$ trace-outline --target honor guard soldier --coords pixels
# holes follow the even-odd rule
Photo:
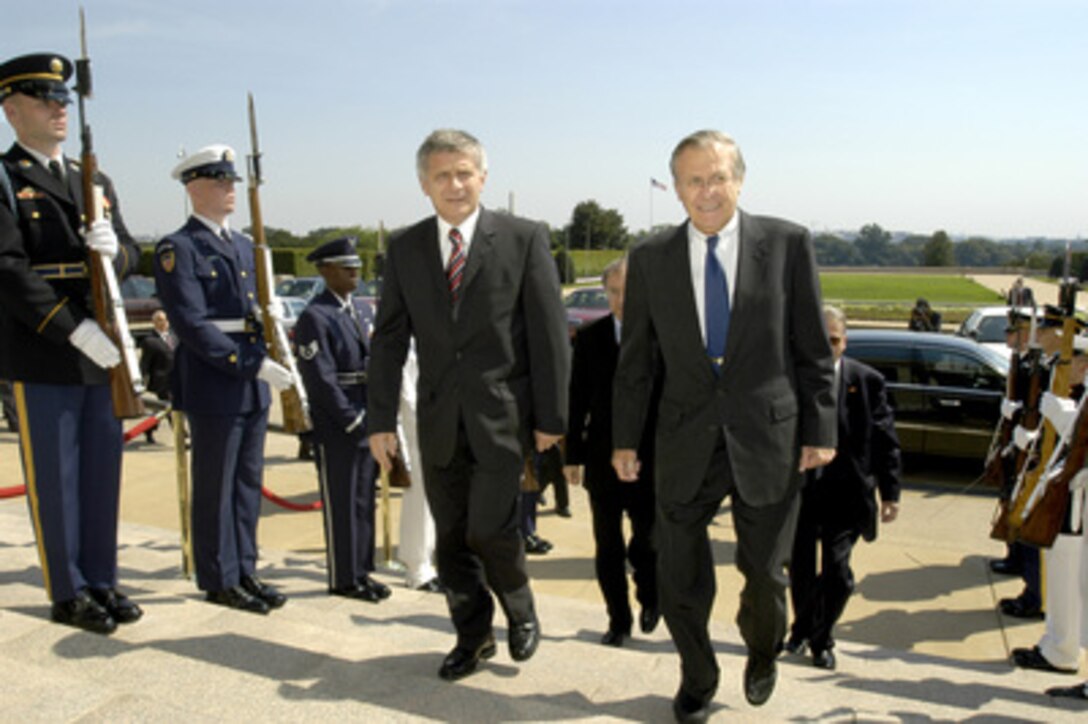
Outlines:
[[[374,571],[375,525],[375,465],[367,443],[366,406],[366,367],[373,316],[368,302],[351,296],[358,283],[360,260],[355,249],[355,238],[343,237],[323,244],[306,257],[316,265],[325,282],[325,289],[315,297],[300,315],[294,331],[299,353],[299,368],[310,403],[316,459],[322,496],[330,594],[374,602],[388,598],[390,588],[368,576]]]
[[[21,452],[31,514],[53,621],[105,634],[142,616],[140,608],[116,590],[117,532],[123,430],[112,409],[108,369],[120,363],[120,351],[95,321],[88,272],[88,249],[111,259],[119,277],[130,270],[138,258],[136,247],[124,225],[112,184],[102,173],[95,174],[94,183],[104,188],[104,213],[86,234],[80,230],[84,212],[81,165],[61,154],[68,127],[70,61],[54,53],[21,56],[0,65],[0,103],[17,138],[0,167],[0,348],[5,349],[0,378],[12,380],[21,433]]]
[[[189,416],[191,446],[193,550],[197,584],[210,602],[260,614],[283,605],[285,596],[255,576],[264,446],[270,400],[269,384],[281,390],[293,384],[292,373],[268,357],[256,303],[256,273],[253,241],[228,227],[228,217],[235,209],[235,183],[241,179],[235,172],[233,150],[225,145],[211,145],[184,159],[173,171],[173,177],[184,184],[194,211],[184,226],[158,243],[153,260],[158,293],[178,339],[171,379],[173,406]]]

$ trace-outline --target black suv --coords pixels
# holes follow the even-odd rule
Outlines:
[[[981,459],[985,458],[1000,412],[1001,401],[1005,393],[1009,358],[970,339],[933,333],[903,331],[849,330],[846,354],[871,366],[884,375],[891,404],[895,411],[896,429],[904,452],[910,453]]]

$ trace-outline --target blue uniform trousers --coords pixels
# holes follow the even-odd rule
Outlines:
[[[113,588],[116,584],[117,560],[117,536],[122,440],[121,422],[113,415],[109,385],[63,385],[15,382],[14,391],[19,419],[21,452],[30,511],[36,535],[46,591],[52,601],[67,601],[84,588]]]
[[[323,508],[323,519],[326,542],[329,588],[342,589],[358,583],[374,570],[375,530],[375,485],[376,465],[367,446],[360,446],[357,441],[345,435],[342,441],[320,441],[315,448]]]
[[[192,524],[194,560],[198,588],[207,591],[219,591],[238,585],[242,576],[254,574],[257,556],[257,526],[260,509],[264,447],[268,416],[268,407],[239,415],[189,415],[192,457]]]

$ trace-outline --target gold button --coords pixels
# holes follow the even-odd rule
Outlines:
[[[231,364],[236,364],[237,362],[237,355],[233,353],[229,355],[228,360]]]
[[[241,276],[242,278],[246,278],[247,277],[247,273],[244,269],[242,272],[241,270]]]
[[[258,339],[254,336],[250,336],[249,340],[251,344],[256,344],[257,340]]]
[[[31,215],[32,220],[33,219],[39,219],[40,217],[40,212],[36,211],[33,211]]]
[[[247,294],[248,298],[253,299],[254,297],[254,293],[252,292],[248,292]]]
[[[217,271],[213,270],[212,269],[211,276],[213,278],[217,278]]]

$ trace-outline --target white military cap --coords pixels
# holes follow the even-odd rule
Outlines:
[[[223,144],[214,144],[202,148],[193,154],[186,157],[172,170],[172,177],[185,184],[196,178],[229,179],[235,181],[242,181],[241,177],[236,173],[234,165],[235,152],[232,148]]]

